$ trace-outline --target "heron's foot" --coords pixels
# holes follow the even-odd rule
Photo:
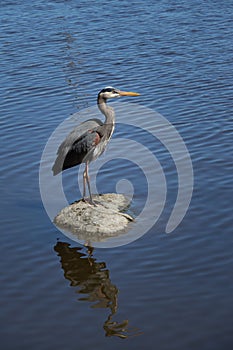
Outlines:
[[[82,201],[86,203],[87,203],[96,207],[98,205],[90,198],[84,198],[83,196]]]

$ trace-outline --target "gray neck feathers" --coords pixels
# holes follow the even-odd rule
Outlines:
[[[106,104],[106,100],[100,97],[99,96],[97,103],[98,101],[98,107],[103,114],[104,114],[105,118],[105,124],[114,124],[115,122],[115,114],[114,109]]]

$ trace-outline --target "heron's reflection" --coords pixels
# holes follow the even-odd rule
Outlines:
[[[80,300],[93,302],[93,308],[104,308],[109,309],[109,315],[103,325],[106,336],[117,336],[121,338],[126,338],[130,335],[136,335],[135,331],[129,333],[128,324],[128,319],[120,323],[112,320],[117,311],[117,302],[118,288],[114,285],[112,283],[109,276],[109,272],[104,262],[97,262],[92,253],[94,248],[88,248],[87,253],[83,252],[83,248],[75,247],[70,247],[70,244],[58,241],[54,248],[60,258],[62,268],[64,271],[64,277],[70,281],[70,285],[78,288],[77,292],[83,296],[78,299]]]

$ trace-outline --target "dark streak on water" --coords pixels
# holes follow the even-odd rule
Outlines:
[[[233,1],[167,1],[97,1],[7,1],[1,2],[1,87],[1,214],[1,346],[4,350],[21,349],[74,349],[94,346],[98,349],[120,349],[119,336],[128,335],[127,349],[150,349],[152,344],[155,349],[197,349],[204,350],[233,349],[232,325],[233,302],[232,175],[233,148],[232,143],[232,82],[233,60],[232,42],[233,30],[232,21]],[[181,224],[172,235],[166,236],[163,232],[172,206],[173,194],[157,226],[144,237],[130,245],[110,250],[95,249],[91,257],[84,248],[77,247],[60,233],[50,222],[41,203],[38,185],[38,170],[41,153],[50,134],[61,121],[72,113],[93,104],[99,89],[109,84],[122,88],[140,91],[144,105],[160,112],[174,124],[184,139],[192,157],[195,176],[194,194],[189,211]],[[167,165],[168,193],[173,193],[172,181],[176,169]],[[161,149],[161,162],[166,163],[166,158]],[[72,183],[69,190],[72,194]]]

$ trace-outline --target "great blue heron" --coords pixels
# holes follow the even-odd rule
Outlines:
[[[90,203],[94,204],[91,193],[90,185],[90,181],[88,173],[88,166],[90,162],[96,159],[103,153],[113,133],[115,124],[115,116],[114,109],[106,104],[107,99],[125,96],[139,96],[140,94],[133,92],[128,92],[119,90],[112,87],[106,87],[99,92],[97,99],[97,104],[99,109],[105,116],[105,121],[103,122],[98,119],[91,119],[82,123],[73,130],[67,137],[60,146],[57,153],[57,157],[52,169],[54,176],[64,170],[75,166],[81,163],[85,163],[85,169],[83,173],[83,199],[85,202],[86,190],[86,183],[87,183],[90,196]]]

